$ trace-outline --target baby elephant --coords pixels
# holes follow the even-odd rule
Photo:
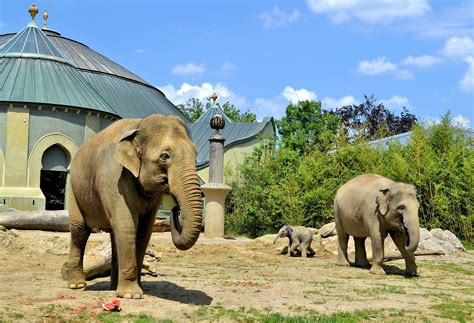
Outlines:
[[[301,254],[304,257],[310,256],[317,254],[311,247],[311,243],[313,238],[312,232],[307,228],[302,226],[298,226],[294,227],[287,224],[286,223],[279,231],[273,243],[274,245],[278,238],[283,237],[288,237],[289,241],[288,248],[288,256],[297,256],[299,253],[298,247],[300,248]]]

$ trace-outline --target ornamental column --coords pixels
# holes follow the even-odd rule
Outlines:
[[[225,198],[232,188],[223,182],[224,156],[224,144],[225,138],[218,132],[225,127],[225,120],[216,108],[216,114],[211,118],[210,123],[211,128],[216,132],[209,138],[210,144],[209,173],[209,182],[201,186],[201,188],[206,197],[206,201],[204,219],[204,233],[207,238],[224,238],[224,228]],[[211,98],[214,106],[218,95],[214,93]]]

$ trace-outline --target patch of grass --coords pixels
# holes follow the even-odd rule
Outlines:
[[[353,291],[359,296],[376,296],[382,294],[406,294],[406,292],[404,288],[399,286],[385,285],[379,285],[375,287],[365,288],[354,288]]]
[[[240,307],[239,309],[230,309],[219,306],[202,306],[192,313],[188,315],[188,319],[200,321],[202,320],[211,321],[228,321],[249,322],[280,323],[285,322],[289,323],[312,322],[326,322],[330,323],[343,322],[358,322],[364,320],[377,320],[382,321],[387,319],[391,313],[384,313],[383,311],[369,310],[360,310],[353,312],[338,312],[331,314],[324,314],[297,306],[291,309],[297,308],[300,309],[298,315],[284,315],[277,312],[272,312],[271,308],[260,309]],[[403,311],[399,311],[390,317],[396,317],[402,321]]]
[[[95,317],[95,319],[101,322],[107,323],[120,322],[131,322],[140,323],[169,322],[173,322],[170,320],[165,320],[161,321],[156,319],[149,315],[144,313],[134,314],[120,315],[120,313],[114,312],[102,312]],[[86,321],[93,320],[93,316],[91,315],[87,317],[82,317],[79,319]]]
[[[466,250],[474,250],[474,241],[470,241],[464,240],[463,239],[462,244]]]
[[[440,317],[458,321],[461,322],[472,322],[474,318],[473,311],[474,302],[472,301],[453,300],[452,298],[442,297],[442,303],[437,304],[430,307],[437,311]]]
[[[24,318],[24,314],[21,314],[23,313],[13,311],[9,308],[5,308],[1,310],[0,311],[0,322],[4,322],[19,320]]]
[[[474,275],[474,272],[471,270],[469,270],[460,265],[452,263],[439,263],[437,264],[431,264],[427,266],[433,269],[437,269],[443,271],[465,275]]]

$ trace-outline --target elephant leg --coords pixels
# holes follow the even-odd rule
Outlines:
[[[315,255],[316,254],[315,250],[311,247],[311,244],[309,244],[307,249],[309,253],[309,254],[311,257]]]
[[[112,290],[116,290],[118,285],[118,263],[117,246],[115,238],[115,236],[112,231],[110,234],[111,242],[112,253],[111,270],[111,282],[110,289]]]
[[[391,234],[392,239],[403,257],[404,257],[406,266],[406,275],[411,276],[416,276],[417,274],[417,266],[416,266],[414,253],[407,251],[405,244],[405,236],[404,234],[400,232],[396,232]]]
[[[380,275],[384,275],[386,274],[383,268],[384,250],[384,241],[385,237],[382,237],[379,232],[379,235],[371,236],[372,246],[372,255],[373,253],[372,259],[373,257],[372,265],[370,271],[371,273]]]
[[[370,266],[370,264],[367,259],[365,244],[365,242],[366,238],[358,238],[354,237],[355,249],[355,264],[356,266],[365,268]]]
[[[118,279],[116,293],[117,297],[138,299],[143,297],[143,292],[138,283],[136,256],[136,235],[138,223],[138,219],[133,217],[126,207],[120,207],[118,204],[114,211],[117,213],[109,217],[112,218],[112,227],[115,238],[118,260]]]
[[[140,217],[138,225],[136,244],[137,273],[138,277],[138,282],[141,287],[141,272],[143,261],[146,251],[153,229],[153,223],[154,225],[156,211],[154,211]]]
[[[306,258],[307,257],[308,245],[307,243],[303,242],[300,244],[301,252],[302,257]]]
[[[337,265],[342,266],[350,266],[349,260],[348,257],[347,250],[349,235],[346,234],[338,229],[338,256]]]
[[[297,256],[297,249],[299,245],[299,242],[297,241],[293,241],[295,242],[291,243],[291,246],[290,246],[288,255],[291,257],[292,256]]]
[[[70,196],[69,205],[70,225],[71,237],[70,252],[68,264],[68,287],[72,289],[84,288],[86,285],[86,280],[83,268],[83,264],[84,252],[91,229],[85,224],[84,219],[75,199],[73,192]]]

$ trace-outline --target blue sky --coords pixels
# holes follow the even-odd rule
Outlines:
[[[290,1],[196,1],[172,0],[164,1],[106,1],[38,0],[36,4],[42,13],[45,8],[49,13],[48,27],[59,32],[65,37],[80,41],[125,67],[162,90],[173,103],[181,103],[192,97],[203,99],[216,90],[221,102],[230,101],[243,111],[250,110],[260,118],[267,116],[282,117],[287,103],[305,99],[321,100],[324,107],[331,108],[362,102],[364,94],[373,95],[391,109],[398,112],[404,105],[423,120],[437,119],[449,110],[462,125],[473,127],[474,118],[474,1],[438,0],[324,0]],[[0,33],[18,32],[30,21],[27,9],[32,1],[16,0],[0,0]]]

